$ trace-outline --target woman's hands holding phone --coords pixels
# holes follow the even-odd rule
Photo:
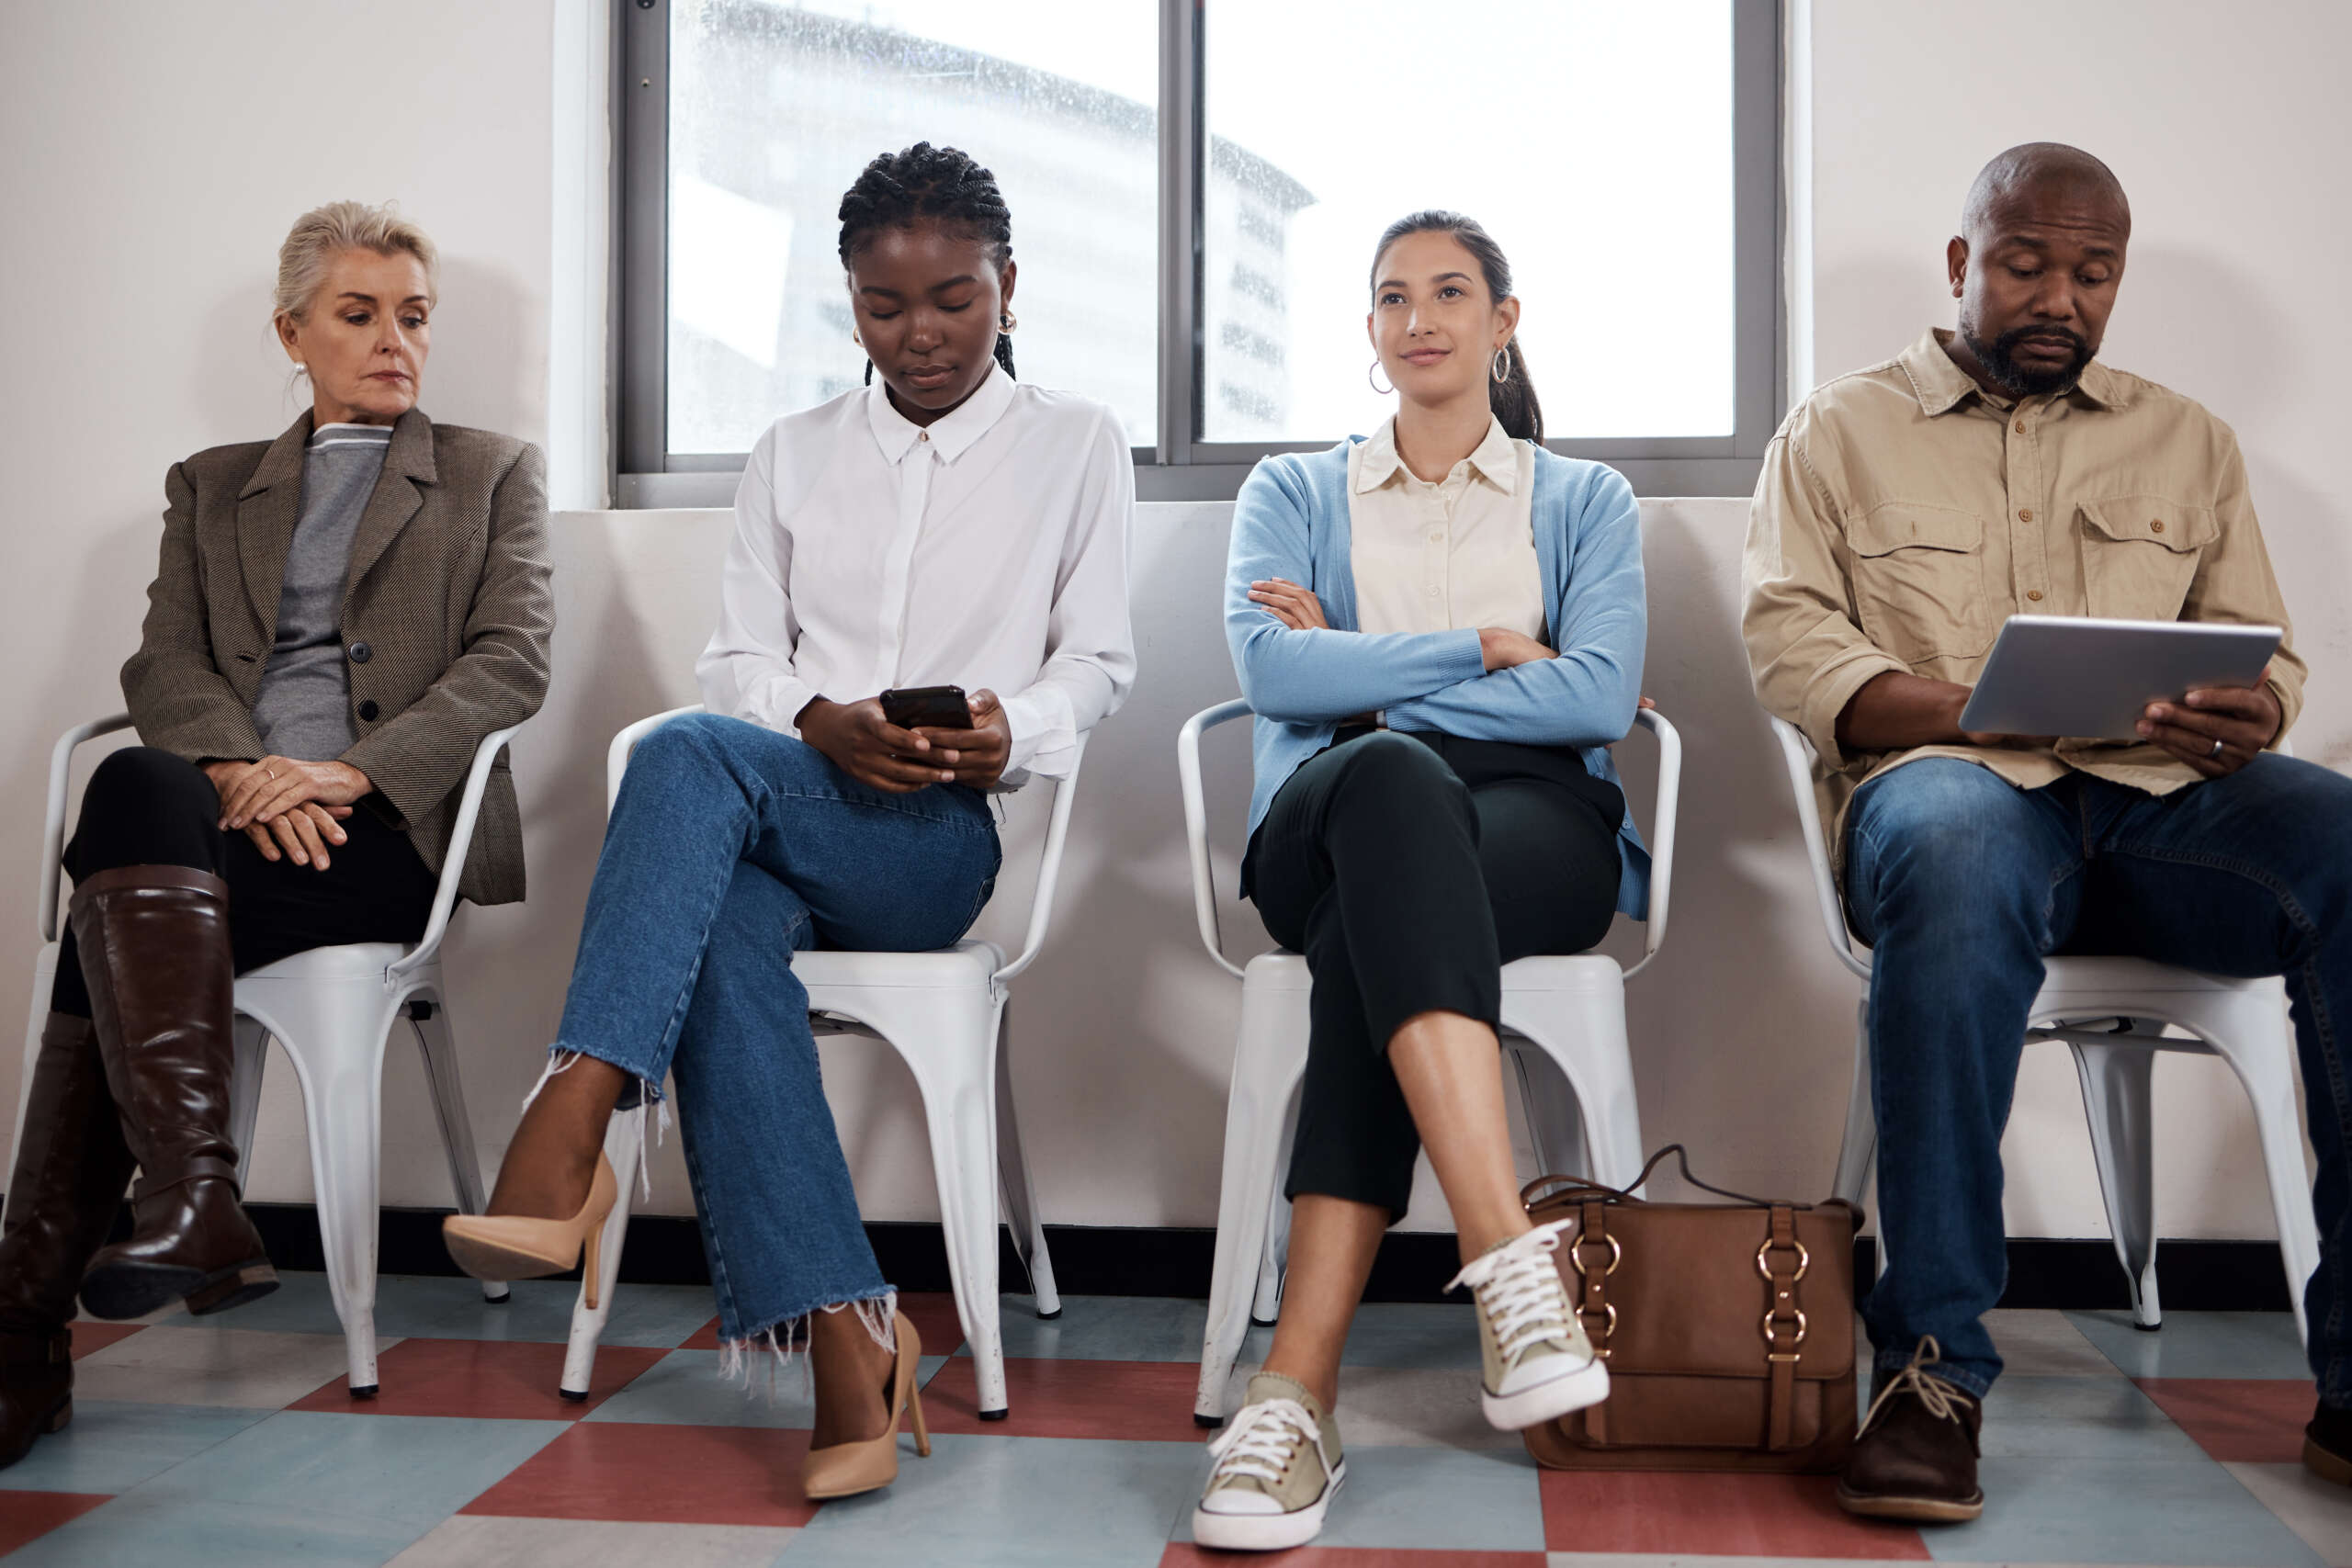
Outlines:
[[[934,784],[959,783],[983,789],[998,783],[1010,754],[1009,722],[994,693],[982,689],[968,698],[973,723],[968,729],[901,728],[888,722],[878,697],[844,705],[819,697],[802,709],[796,721],[802,739],[857,781],[888,793],[911,793]]]

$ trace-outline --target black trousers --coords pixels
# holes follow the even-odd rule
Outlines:
[[[75,831],[63,854],[64,869],[76,885],[100,871],[145,864],[193,867],[221,876],[228,886],[234,969],[239,975],[311,948],[368,942],[413,942],[424,934],[437,882],[406,836],[361,807],[342,821],[348,841],[331,847],[327,870],[266,860],[243,832],[225,833],[218,828],[219,796],[209,778],[197,766],[162,750],[135,746],[114,752],[98,765],[86,787]],[[92,1009],[70,926],[63,931],[51,1007],[58,1011],[87,1018]]]
[[[1312,976],[1310,1043],[1287,1192],[1325,1194],[1387,1208],[1393,1221],[1407,1210],[1419,1138],[1385,1051],[1396,1029],[1419,1012],[1444,1010],[1498,1024],[1501,964],[1526,955],[1578,953],[1599,942],[1612,920],[1621,872],[1616,840],[1624,803],[1616,786],[1589,776],[1573,750],[1353,728],[1296,771],[1278,793],[1250,843],[1243,875],[1271,935],[1306,956]]]

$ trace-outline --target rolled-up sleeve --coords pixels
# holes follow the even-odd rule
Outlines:
[[[1801,410],[1769,446],[1752,505],[1743,565],[1743,636],[1757,695],[1766,710],[1802,729],[1827,769],[1848,765],[1836,736],[1838,718],[1863,685],[1881,673],[1908,669],[1871,642],[1854,621],[1845,573],[1838,559],[1839,532],[1832,504],[1804,458]]]
[[[801,630],[787,590],[793,541],[777,511],[774,476],[775,436],[773,428],[753,447],[740,484],[734,509],[734,526],[723,565],[720,621],[695,668],[706,707],[713,713],[741,718],[797,739],[797,716],[820,694],[799,677],[794,661]]]
[[[1078,739],[1117,709],[1133,685],[1136,667],[1129,599],[1129,557],[1135,504],[1133,466],[1124,430],[1107,411],[1088,449],[1087,470],[1058,567],[1046,632],[1047,656],[1035,679],[1022,691],[1001,697],[1011,738],[1004,780],[1013,785],[1029,776],[1066,778],[1076,764]]]

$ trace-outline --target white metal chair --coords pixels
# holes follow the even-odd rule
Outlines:
[[[447,1010],[439,952],[458,897],[458,886],[492,764],[519,725],[486,736],[478,747],[459,800],[453,837],[424,933],[415,944],[368,943],[311,949],[237,978],[232,1134],[248,1172],[267,1043],[275,1038],[294,1065],[305,1104],[317,1211],[332,1299],[345,1330],[352,1394],[371,1396],[378,1385],[374,1311],[377,1269],[381,1066],[391,1029],[405,1016],[421,1048],[458,1207],[469,1214],[482,1211],[483,1190]],[[72,753],[84,742],[130,727],[127,713],[78,726],[58,740],[51,762],[38,908],[40,938],[15,1134],[20,1142],[28,1091],[58,956],[60,881]],[[506,1301],[506,1284],[483,1282],[486,1300]]]
[[[847,1034],[882,1041],[897,1050],[917,1080],[926,1112],[950,1272],[959,1319],[975,1360],[980,1416],[994,1421],[1009,1415],[998,1302],[997,1196],[1001,1188],[1016,1251],[1029,1274],[1039,1317],[1056,1318],[1061,1308],[1015,1114],[1007,1056],[1009,985],[1037,957],[1047,932],[1078,778],[1076,765],[1056,789],[1023,949],[1009,964],[995,942],[967,938],[946,949],[919,953],[798,952],[791,955],[792,969],[808,991],[811,1024],[819,1035]],[[627,1173],[603,1234],[599,1306],[589,1307],[585,1287],[575,1308],[560,1391],[574,1401],[587,1398],[596,1346],[612,1306],[633,1190]],[[646,735],[674,717],[705,710],[697,704],[641,719],[616,735],[608,756],[608,813],[616,801],[631,750]],[[629,1173],[639,1160],[643,1118],[623,1112],[608,1125],[605,1149],[616,1172]]]
[[[1229,1090],[1213,1274],[1194,1416],[1201,1426],[1221,1423],[1226,1385],[1251,1318],[1270,1323],[1278,1310],[1289,1212],[1278,1180],[1295,1130],[1297,1095],[1307,1055],[1311,979],[1303,955],[1275,949],[1237,966],[1222,950],[1199,756],[1200,738],[1205,730],[1252,713],[1237,698],[1194,715],[1180,730],[1178,749],[1197,930],[1213,961],[1242,982],[1242,1013]],[[1538,1163],[1545,1172],[1583,1173],[1616,1186],[1636,1179],[1644,1160],[1623,1007],[1623,984],[1653,961],[1667,934],[1680,763],[1679,735],[1661,713],[1644,708],[1636,721],[1656,737],[1659,756],[1651,847],[1653,868],[1644,957],[1628,971],[1600,953],[1523,958],[1503,967],[1502,1041],[1516,1071]]]
[[[2045,980],[2030,1014],[2029,1042],[2064,1041],[2075,1053],[2102,1195],[2116,1250],[2128,1279],[2135,1326],[2154,1330],[2162,1323],[2155,1269],[2151,1084],[2156,1052],[2217,1055],[2232,1068],[2253,1104],[2298,1329],[2305,1331],[2302,1290],[2318,1265],[2318,1247],[2295,1095],[2295,1050],[2282,979],[2214,976],[2131,957],[2056,956],[2045,959]],[[1866,984],[1858,1017],[1851,1095],[1834,1186],[1835,1195],[1859,1204],[1872,1170],[1877,1140],[1867,1024],[1870,959],[1858,953],[1836,883],[1814,785],[1815,750],[1801,732],[1783,720],[1772,718],[1806,842],[1823,927],[1838,960]],[[2120,1023],[2121,1033],[2086,1027],[2099,1022]],[[2165,1026],[2177,1026],[2194,1038],[2166,1036]]]

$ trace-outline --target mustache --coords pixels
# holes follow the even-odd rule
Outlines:
[[[2086,339],[2072,330],[2054,326],[2026,326],[2012,329],[1998,335],[1993,344],[1996,351],[2007,355],[2029,340],[2061,340],[2067,343],[2077,356],[2088,357],[2089,348]]]

